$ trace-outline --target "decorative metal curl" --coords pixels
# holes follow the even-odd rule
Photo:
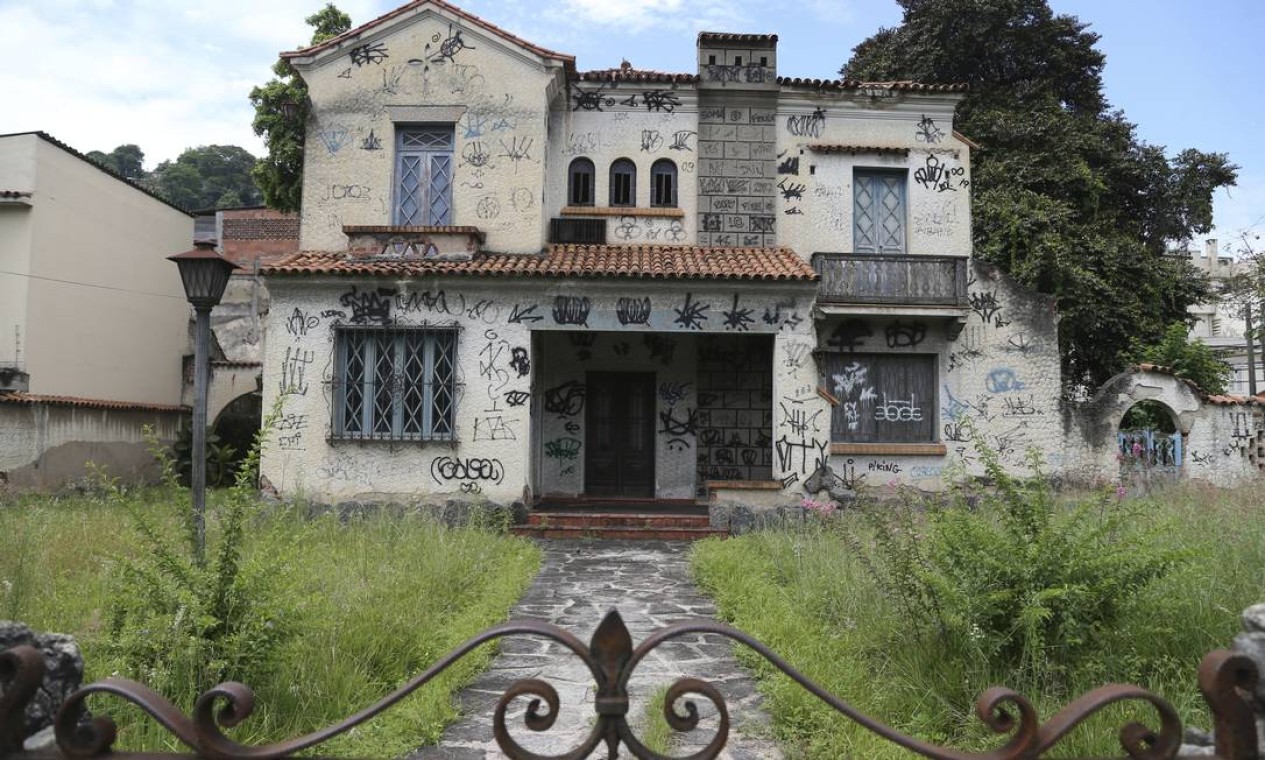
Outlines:
[[[534,635],[559,643],[585,662],[596,684],[595,725],[581,744],[562,754],[545,756],[528,751],[509,734],[507,714],[509,705],[519,698],[530,699],[523,720],[528,731],[545,732],[555,725],[561,706],[557,689],[541,679],[524,679],[511,685],[497,703],[493,724],[494,739],[508,757],[526,760],[581,760],[605,742],[609,756],[615,758],[621,745],[641,760],[670,760],[646,747],[633,733],[627,721],[630,678],[647,655],[665,642],[688,635],[707,634],[722,636],[748,647],[834,710],[886,740],[927,757],[942,760],[1018,760],[1046,753],[1081,723],[1110,704],[1126,700],[1149,703],[1159,715],[1158,732],[1132,722],[1119,731],[1123,748],[1136,760],[1156,760],[1176,755],[1181,741],[1181,720],[1168,702],[1136,686],[1108,685],[1081,695],[1042,725],[1031,703],[1013,690],[997,687],[986,690],[975,703],[978,717],[993,732],[1010,738],[999,748],[977,754],[926,743],[870,718],[816,684],[749,635],[711,620],[681,622],[655,632],[634,649],[629,631],[616,611],[609,611],[587,645],[561,627],[538,621],[510,621],[476,635],[384,699],[332,726],[282,742],[249,746],[232,741],[221,731],[237,725],[252,713],[255,694],[242,683],[224,683],[200,696],[190,717],[152,690],[131,680],[111,678],[81,689],[69,698],[56,719],[56,737],[65,756],[86,759],[110,750],[117,731],[109,718],[97,718],[87,727],[75,725],[80,705],[93,693],[111,693],[139,706],[199,756],[221,760],[269,760],[303,751],[370,720],[434,678],[479,645],[510,635]],[[1254,715],[1244,693],[1255,687],[1258,672],[1250,659],[1232,652],[1213,652],[1200,667],[1200,685],[1217,721],[1217,755],[1228,760],[1256,758]],[[0,655],[0,758],[21,752],[21,717],[42,676],[43,660],[33,648],[16,648]],[[694,731],[700,724],[700,711],[691,694],[711,701],[718,715],[716,731],[705,747],[688,756],[688,760],[710,760],[727,745],[731,721],[723,694],[711,683],[687,676],[668,686],[663,716],[676,732]]]
[[[46,669],[40,651],[30,646],[20,646],[0,653],[0,755],[16,752],[22,749],[25,731],[25,707],[35,695],[42,681]]]

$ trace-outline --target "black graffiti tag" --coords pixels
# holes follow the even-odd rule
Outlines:
[[[575,325],[588,327],[587,322],[591,307],[591,300],[585,296],[556,296],[552,312],[555,323],[559,325]]]
[[[504,479],[504,467],[498,459],[492,459],[475,457],[463,458],[447,456],[441,456],[433,460],[430,468],[431,474],[436,483],[447,481],[477,481],[481,480],[499,484]]]

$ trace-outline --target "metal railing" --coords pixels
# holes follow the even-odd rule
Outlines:
[[[812,266],[821,278],[817,300],[822,303],[967,306],[967,258],[955,256],[848,253],[818,253],[812,255]]]
[[[243,722],[252,712],[255,698],[251,689],[240,683],[224,683],[202,694],[189,716],[143,684],[112,677],[80,689],[65,701],[55,722],[57,750],[22,751],[24,710],[41,686],[44,664],[38,649],[19,647],[0,653],[0,759],[97,758],[111,751],[117,728],[108,717],[95,717],[90,724],[78,725],[81,706],[90,694],[111,693],[141,708],[197,756],[222,760],[267,760],[309,750],[378,716],[483,643],[509,636],[533,635],[557,642],[584,661],[596,683],[595,722],[582,744],[552,759],[575,760],[587,757],[605,744],[608,757],[616,758],[622,746],[637,758],[665,759],[636,738],[628,723],[630,678],[644,658],[664,643],[692,634],[717,634],[748,647],[843,716],[896,745],[926,757],[947,760],[1017,760],[1042,756],[1057,746],[1071,730],[1110,704],[1127,701],[1146,703],[1154,709],[1158,730],[1130,722],[1118,732],[1125,753],[1140,760],[1176,757],[1184,731],[1171,703],[1137,686],[1109,684],[1079,696],[1042,724],[1031,703],[1019,693],[998,686],[987,690],[976,701],[976,714],[991,731],[1008,737],[1003,745],[989,752],[972,753],[939,746],[908,736],[867,716],[813,682],[750,635],[707,619],[678,623],[656,631],[636,647],[617,610],[607,613],[588,646],[565,629],[541,621],[519,620],[492,627],[473,637],[390,695],[345,720],[306,735],[273,744],[247,745],[235,742],[222,731]],[[1197,679],[1214,721],[1216,757],[1226,760],[1255,760],[1258,756],[1255,717],[1249,700],[1258,678],[1255,662],[1245,655],[1220,649],[1204,656]],[[527,729],[541,733],[553,727],[560,710],[558,691],[547,681],[529,678],[512,683],[496,703],[493,725],[495,741],[508,758],[537,760],[543,757],[524,748],[510,735],[505,712],[519,697],[530,699],[523,719]],[[731,721],[723,695],[711,684],[698,678],[679,678],[667,688],[663,716],[675,731],[691,731],[699,725],[699,708],[687,695],[699,695],[713,704],[719,717],[716,732],[706,746],[689,758],[715,758],[728,742]],[[160,756],[118,753],[112,757],[132,758]]]

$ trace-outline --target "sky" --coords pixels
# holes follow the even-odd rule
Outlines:
[[[145,151],[147,169],[193,145],[233,144],[262,155],[264,145],[251,129],[250,88],[268,80],[278,52],[303,46],[311,34],[303,19],[324,5],[324,0],[0,0],[0,46],[8,62],[0,70],[0,134],[40,129],[84,152],[135,142]],[[1077,16],[1101,36],[1098,48],[1106,54],[1105,89],[1112,106],[1123,110],[1144,141],[1167,147],[1170,156],[1187,147],[1226,153],[1240,168],[1238,187],[1217,193],[1214,208],[1216,230],[1207,235],[1233,247],[1245,230],[1265,231],[1265,102],[1255,78],[1265,4],[1259,0],[1049,0],[1055,12]],[[692,72],[698,30],[779,34],[779,75],[833,79],[855,45],[882,27],[899,25],[901,12],[894,0],[798,0],[789,4],[764,0],[452,0],[466,10],[539,45],[576,56],[580,70],[614,67],[625,58],[638,68]],[[337,0],[356,26],[392,9],[404,0]]]

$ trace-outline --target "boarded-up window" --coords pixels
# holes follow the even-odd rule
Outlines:
[[[840,401],[832,412],[832,440],[836,442],[934,442],[936,433],[936,355],[926,354],[890,355],[882,354],[846,353],[828,355],[824,358],[825,388]]]

